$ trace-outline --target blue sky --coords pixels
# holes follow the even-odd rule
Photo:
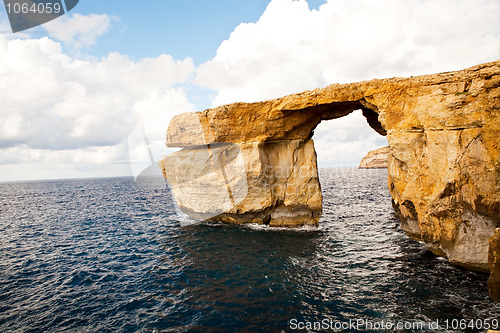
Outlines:
[[[146,57],[153,57],[166,52],[179,60],[190,56],[196,64],[200,64],[212,58],[221,42],[226,39],[236,26],[243,22],[252,22],[257,20],[266,8],[269,0],[242,0],[238,1],[224,0],[218,1],[196,0],[189,1],[183,0],[172,0],[168,1],[160,0],[139,1],[127,0],[81,0],[75,11],[84,15],[95,13],[104,13],[115,18],[112,26],[108,33],[100,38],[99,43],[88,50],[92,55],[103,56],[112,51],[116,51],[128,55],[137,60]]]
[[[86,53],[96,56],[104,56],[113,51],[128,55],[133,59],[137,60],[146,57],[153,57],[163,53],[167,53],[178,59],[189,57],[198,65],[211,59],[215,54],[221,42],[225,40],[236,27],[243,22],[257,22],[271,0],[217,0],[213,1],[203,0],[148,0],[144,1],[130,0],[81,0],[70,14],[78,13],[82,15],[99,14],[105,14],[111,16],[113,23],[107,33],[99,38],[99,43],[86,48]],[[308,0],[309,7],[317,9],[326,0]],[[47,35],[43,28],[34,28],[30,31],[33,36],[40,36]],[[1,7],[2,15],[5,15],[5,9]]]
[[[137,128],[145,128],[156,160],[170,151],[163,144],[169,121],[174,115],[238,101],[252,102],[328,85],[377,78],[417,75],[465,68],[480,63],[500,59],[500,3],[496,0],[255,0],[141,0],[80,0],[79,4],[66,15],[38,27],[15,34],[11,33],[4,8],[0,6],[0,171],[0,181],[105,176],[130,176],[148,156],[137,140]],[[319,124],[314,136],[320,167],[355,166],[366,152],[386,144],[386,140],[370,129],[358,111],[349,116]]]

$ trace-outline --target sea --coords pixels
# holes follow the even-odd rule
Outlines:
[[[162,178],[151,177],[139,184],[132,178],[102,178],[0,183],[0,332],[363,332],[484,332],[486,328],[499,327],[500,305],[488,298],[487,274],[469,271],[450,265],[445,259],[434,256],[422,243],[410,239],[400,229],[387,188],[387,169],[361,170],[354,168],[320,169],[320,176],[324,198],[323,215],[318,228],[286,229],[255,225],[233,225],[192,221],[178,210],[167,184]]]

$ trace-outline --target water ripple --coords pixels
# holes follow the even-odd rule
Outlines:
[[[458,269],[427,251],[423,245],[408,238],[402,233],[392,210],[386,184],[386,170],[331,169],[320,172],[324,194],[324,214],[319,227],[294,230],[252,225],[238,227],[222,224],[194,223],[177,214],[168,189],[142,190],[129,178],[56,181],[0,184],[0,332],[164,332],[249,331],[255,332],[290,331],[289,321],[293,319],[313,321],[380,320],[427,322],[431,320],[497,318],[500,308],[489,299],[486,287],[487,275]]]

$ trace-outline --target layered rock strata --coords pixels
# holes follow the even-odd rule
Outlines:
[[[168,179],[179,208],[192,217],[203,220],[217,220],[234,223],[254,223],[288,227],[307,225],[317,225],[321,215],[322,199],[316,164],[316,155],[312,139],[296,139],[265,143],[257,142],[245,142],[230,144],[222,144],[200,145],[182,150],[164,158],[161,164],[165,177]]]
[[[389,146],[385,147],[370,151],[366,156],[364,156],[360,163],[359,168],[361,169],[384,168],[388,168],[388,162]]]
[[[336,84],[323,88],[256,103],[236,103],[194,113],[183,114],[173,118],[167,132],[167,145],[184,149],[159,163],[171,185],[180,208],[194,217],[241,223],[252,222],[286,226],[317,225],[320,216],[322,200],[312,139],[314,129],[319,122],[341,117],[360,109],[372,128],[380,134],[387,136],[390,152],[388,158],[388,184],[394,208],[403,229],[410,237],[423,241],[435,254],[447,257],[452,263],[478,270],[488,271],[489,240],[500,225],[500,65],[498,61],[454,72],[405,78],[379,79],[347,84]]]

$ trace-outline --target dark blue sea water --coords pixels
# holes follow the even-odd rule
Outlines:
[[[419,325],[403,332],[429,332],[479,331],[474,329],[452,329],[452,320],[499,319],[500,307],[489,299],[486,285],[487,275],[461,270],[430,254],[422,244],[411,240],[402,233],[392,210],[386,183],[387,170],[329,169],[320,173],[324,195],[324,215],[318,229],[282,230],[265,227],[195,224],[178,214],[168,189],[164,186],[158,187],[137,186],[132,178],[87,179],[0,184],[0,332],[289,332],[303,326],[316,331],[344,326],[345,331],[382,331],[380,322]],[[440,319],[440,330],[428,326]],[[366,326],[346,327],[355,321]],[[163,184],[161,179],[151,179],[156,184]]]

